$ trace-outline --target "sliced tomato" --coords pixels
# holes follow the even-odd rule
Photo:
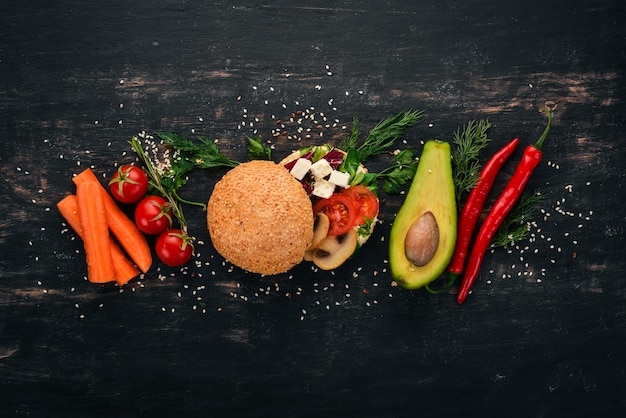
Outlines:
[[[314,215],[322,211],[329,218],[330,224],[328,235],[340,235],[344,234],[354,227],[358,212],[352,201],[347,195],[340,193],[335,193],[328,198],[318,201],[313,208]]]
[[[346,195],[353,202],[353,206],[357,209],[357,213],[356,220],[354,225],[361,225],[367,223],[368,220],[372,220],[377,216],[379,209],[379,204],[378,199],[374,193],[371,190],[364,186],[356,185],[347,188],[341,191],[341,194]]]

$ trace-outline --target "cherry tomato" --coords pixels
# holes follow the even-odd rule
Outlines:
[[[123,203],[135,203],[145,196],[149,183],[147,175],[141,168],[133,165],[124,165],[119,167],[112,177],[108,184],[109,189],[113,197],[117,200]]]
[[[378,214],[379,208],[379,203],[377,197],[371,190],[364,186],[356,185],[344,189],[341,193],[346,195],[352,200],[354,205],[358,209],[358,214],[356,218],[356,225],[360,225],[365,224],[368,220],[372,220]]]
[[[171,208],[168,202],[163,198],[159,196],[147,196],[138,203],[135,209],[135,222],[140,230],[146,234],[155,235],[159,235],[160,234],[172,226],[172,217]]]
[[[193,239],[179,229],[168,229],[159,236],[156,243],[155,251],[160,260],[165,264],[172,267],[181,266],[188,262],[191,258],[193,253]]]
[[[335,193],[328,198],[323,199],[316,203],[313,209],[314,214],[321,212],[327,215],[330,221],[330,225],[328,235],[341,235],[347,232],[354,227],[356,218],[359,213],[348,196],[341,193]]]

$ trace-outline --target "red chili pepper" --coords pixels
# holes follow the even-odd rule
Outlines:
[[[551,126],[552,115],[549,109],[540,109],[548,114],[548,123],[542,135],[536,143],[526,148],[521,160],[506,187],[494,204],[492,209],[482,224],[477,235],[474,245],[471,251],[457,298],[457,303],[462,305],[478,275],[483,258],[494,235],[520,196],[532,173],[543,157],[542,146]]]
[[[442,288],[435,290],[426,287],[432,293],[440,293],[450,288],[462,272],[465,264],[471,239],[473,235],[476,224],[482,212],[485,201],[501,168],[514,151],[519,142],[519,138],[515,138],[493,155],[484,166],[480,173],[479,180],[469,194],[467,199],[459,216],[459,222],[457,226],[457,238],[453,255],[448,265],[447,270],[449,274],[449,278],[446,284]]]
[[[519,138],[515,138],[493,155],[485,165],[480,174],[479,179],[475,186],[471,191],[463,207],[459,220],[455,250],[447,269],[450,274],[456,276],[462,273],[467,255],[471,239],[473,235],[476,224],[483,209],[484,203],[492,187],[497,175],[504,164],[512,154],[519,142]]]

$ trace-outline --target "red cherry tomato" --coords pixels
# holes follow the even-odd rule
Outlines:
[[[156,243],[155,251],[160,260],[165,264],[173,267],[185,265],[191,258],[193,253],[193,239],[179,229],[168,229],[159,236]]]
[[[168,202],[160,196],[147,196],[139,202],[135,209],[135,222],[140,230],[146,234],[155,235],[159,235],[160,234],[172,226],[172,217],[171,208]]]
[[[375,218],[379,210],[379,203],[377,197],[371,190],[364,186],[356,185],[344,189],[341,193],[349,197],[352,201],[358,212],[355,225],[361,225],[367,223],[367,221]]]
[[[328,198],[320,200],[316,204],[313,209],[314,214],[321,212],[327,215],[330,221],[330,225],[328,235],[341,235],[349,231],[355,224],[355,220],[358,214],[357,210],[354,206],[351,199],[346,195],[339,193],[335,193]]]
[[[112,177],[108,184],[109,189],[113,197],[117,200],[123,203],[135,203],[145,196],[149,183],[147,175],[141,168],[133,165],[124,165],[119,167]]]

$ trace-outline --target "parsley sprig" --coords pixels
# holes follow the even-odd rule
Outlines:
[[[383,187],[386,193],[395,194],[401,192],[401,187],[411,181],[416,173],[419,160],[413,150],[409,149],[404,149],[393,154],[393,164],[386,169],[378,173],[377,174],[377,178],[384,180]]]

